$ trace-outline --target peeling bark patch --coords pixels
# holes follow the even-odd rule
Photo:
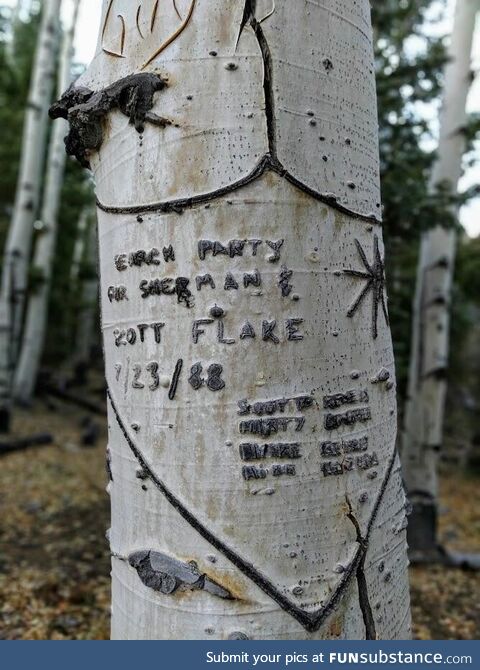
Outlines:
[[[193,590],[203,590],[215,596],[225,599],[234,599],[230,592],[200,572],[195,562],[185,563],[161,553],[152,550],[135,552],[128,557],[129,565],[136,569],[139,577],[145,586],[166,595],[173,595],[178,591]]]
[[[153,106],[154,94],[166,87],[166,80],[158,75],[150,73],[142,73],[128,76],[97,92],[84,87],[70,87],[58,102],[54,103],[50,109],[50,115],[52,119],[63,118],[69,122],[70,128],[69,133],[65,139],[66,150],[69,155],[75,156],[83,167],[89,168],[88,156],[91,151],[98,151],[103,143],[104,119],[113,110],[118,109],[124,114],[139,133],[143,133],[145,122],[150,121],[156,125],[167,125],[167,121],[149,113]]]

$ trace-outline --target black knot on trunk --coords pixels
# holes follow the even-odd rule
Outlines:
[[[89,154],[93,151],[98,151],[103,142],[103,120],[110,111],[117,109],[127,117],[138,132],[142,133],[154,103],[154,94],[167,86],[167,81],[160,76],[152,73],[139,73],[124,78],[97,92],[84,87],[71,86],[59,100],[51,106],[49,112],[51,119],[64,118],[69,122],[70,129],[65,141],[67,154],[75,156],[83,167],[89,168]]]

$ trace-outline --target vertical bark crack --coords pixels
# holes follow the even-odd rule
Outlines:
[[[269,149],[269,153],[272,160],[276,162],[276,138],[275,105],[273,87],[273,72],[271,52],[263,30],[260,24],[256,17],[256,0],[246,0],[240,29],[237,41],[237,46],[245,26],[249,23],[254,32],[261,50],[264,67],[264,78],[263,83],[265,102],[265,110],[267,125],[267,133]]]
[[[361,549],[361,558],[357,566],[356,575],[359,598],[359,603],[364,622],[367,640],[377,640],[377,634],[368,592],[368,586],[364,569],[368,543],[367,539],[363,537],[358,521],[355,516],[349,499],[347,495],[346,499],[348,510],[347,516],[354,526],[357,534],[357,540]]]
[[[259,22],[252,16],[251,24],[257,38],[262,54],[264,66],[264,78],[263,82],[265,101],[265,112],[267,124],[267,132],[269,151],[272,160],[276,161],[277,157],[276,146],[276,132],[275,109],[275,104],[273,88],[273,72],[271,52],[263,30]]]
[[[364,571],[365,555],[364,555],[358,566],[356,576],[359,595],[359,602],[364,622],[366,633],[366,640],[376,640],[377,638],[376,628],[368,593],[368,587]]]

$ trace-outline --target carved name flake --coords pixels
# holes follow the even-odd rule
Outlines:
[[[230,336],[236,334],[228,331],[225,321],[218,317],[213,318],[204,318],[195,320],[192,325],[192,340],[194,344],[198,344],[202,336],[207,336],[207,332],[210,327],[210,337],[213,333],[218,343],[223,344],[231,345],[248,339],[255,340],[257,336],[257,332],[262,341],[276,345],[280,344],[281,338],[286,342],[292,342],[297,343],[302,341],[305,337],[300,328],[304,321],[302,318],[294,318],[286,319],[282,330],[276,320],[264,320],[257,326],[257,330],[249,321],[241,326],[238,340]]]

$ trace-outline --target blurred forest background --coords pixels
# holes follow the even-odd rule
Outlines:
[[[48,313],[48,326],[34,396],[15,406],[10,434],[0,439],[0,639],[106,639],[109,634],[109,559],[105,531],[109,523],[104,456],[106,437],[105,395],[96,289],[95,224],[93,186],[89,174],[69,158],[63,178]],[[464,202],[478,195],[476,186],[461,195],[429,190],[429,180],[434,160],[435,126],[429,121],[439,110],[446,60],[445,36],[432,37],[432,7],[443,4],[437,0],[373,0],[373,17],[375,30],[385,234],[389,290],[389,306],[396,356],[401,421],[408,374],[412,308],[420,233],[437,224],[458,228],[458,249],[452,302],[450,367],[448,373],[448,396],[441,470],[440,541],[453,549],[480,553],[480,508],[477,491],[480,480],[480,237],[469,238],[452,213]],[[0,2],[0,246],[4,247],[13,211],[22,145],[22,133],[40,18],[39,2],[31,2],[30,11],[19,16]],[[478,638],[480,634],[479,575],[472,571],[428,565],[411,568],[415,636],[421,638]],[[472,114],[464,131],[468,146],[464,158],[465,166],[479,159],[475,144],[480,118]],[[30,264],[27,300],[43,285],[45,268]],[[33,249],[44,232],[40,206],[35,214]],[[84,65],[73,62],[73,77],[81,73]]]

